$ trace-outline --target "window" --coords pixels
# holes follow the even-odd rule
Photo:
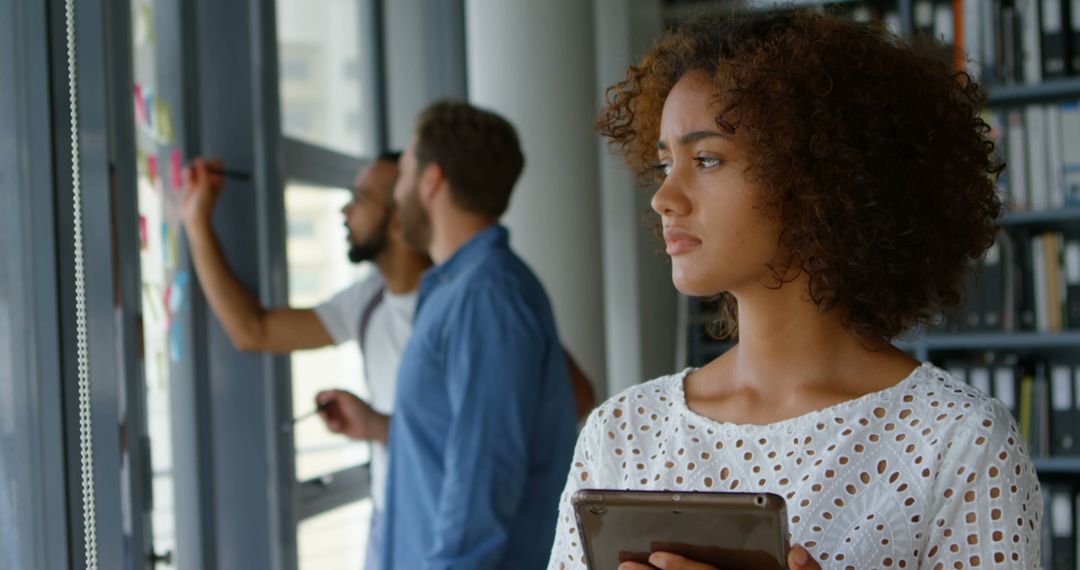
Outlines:
[[[341,209],[351,196],[349,190],[289,184],[286,189],[286,214],[289,233],[287,244],[290,281],[290,305],[294,307],[314,307],[369,274],[373,269],[369,264],[353,265],[347,258],[348,247]],[[362,499],[301,521],[298,530],[298,552],[301,569],[359,568],[363,559],[371,506],[370,499]],[[292,353],[292,366],[294,418],[313,411],[315,395],[321,390],[338,388],[352,391],[363,397],[367,395],[360,352],[355,342],[351,341],[338,346]],[[296,453],[295,472],[298,481],[307,481],[369,462],[370,447],[329,432],[318,418],[312,417],[296,423],[293,430]]]
[[[362,83],[363,75],[360,71],[362,32],[361,2],[353,0],[325,0],[315,4],[302,0],[277,0],[277,24],[279,48],[280,95],[284,135],[353,156],[371,155],[374,150],[364,134],[348,128],[345,119],[348,109],[372,107]]]

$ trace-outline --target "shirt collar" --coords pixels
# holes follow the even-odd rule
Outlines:
[[[507,248],[509,243],[509,234],[507,228],[499,224],[492,224],[475,235],[459,248],[444,262],[427,270],[422,277],[421,288],[421,298],[425,289],[429,289],[437,285],[451,280],[464,270],[485,257],[493,250]]]

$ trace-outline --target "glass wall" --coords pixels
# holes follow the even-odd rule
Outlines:
[[[314,307],[371,273],[371,264],[353,265],[347,258],[348,244],[341,208],[350,198],[349,184],[364,159],[376,154],[376,99],[371,85],[373,65],[371,34],[373,2],[352,0],[327,0],[315,4],[301,0],[276,0],[277,20],[280,117],[283,138],[302,143],[303,154],[288,154],[283,169],[286,178],[285,201],[290,306],[298,308]],[[354,478],[334,476],[369,462],[371,447],[328,432],[320,420],[312,416],[294,425],[295,470],[298,483],[311,486],[313,481],[335,499],[328,510],[299,509],[309,517],[298,521],[297,549],[300,569],[353,569],[363,566],[371,505],[370,498],[354,499],[367,493],[348,492]],[[342,388],[367,397],[360,350],[355,342],[291,354],[293,417],[302,417],[314,410],[314,396],[323,389]],[[320,166],[327,163],[338,165],[332,174]]]
[[[37,568],[40,560],[34,549],[38,544],[35,532],[42,523],[40,506],[33,502],[38,497],[34,463],[25,459],[35,456],[33,439],[37,433],[36,420],[27,404],[34,401],[31,380],[37,377],[33,368],[33,337],[24,333],[33,329],[33,299],[27,255],[31,247],[23,213],[25,194],[17,192],[1,191],[0,196],[0,248],[5,252],[0,257],[0,364],[0,434],[0,568]],[[16,171],[0,167],[0,187],[9,188],[15,183],[6,176]],[[0,116],[0,128],[13,125]],[[0,115],[11,110],[0,108]],[[5,134],[0,134],[0,141],[10,135]],[[0,143],[0,153],[7,146]]]
[[[282,132],[286,136],[352,156],[370,156],[374,151],[369,134],[373,128],[371,103],[364,88],[368,65],[361,43],[367,31],[362,29],[364,2],[353,0],[322,0],[316,3],[299,0],[277,0],[277,24]]]

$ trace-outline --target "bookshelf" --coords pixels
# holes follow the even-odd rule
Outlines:
[[[1049,80],[1042,83],[1031,85],[1013,85],[996,87],[990,86],[988,96],[988,103],[992,106],[1019,106],[1037,103],[1043,103],[1074,99],[1080,94],[1080,76],[1065,79]]]
[[[964,38],[968,69],[988,89],[987,119],[994,130],[990,134],[1008,167],[1000,180],[1000,190],[1010,207],[1000,221],[999,248],[976,270],[968,288],[967,303],[940,326],[915,331],[894,343],[918,359],[932,362],[1000,399],[1012,409],[1026,438],[1046,499],[1043,566],[1050,568],[1080,568],[1080,493],[1080,205],[1080,0],[898,0],[891,2],[802,2],[857,19],[878,18],[899,34],[933,33],[941,39]],[[701,366],[735,345],[712,339],[705,332],[710,313],[699,301],[683,298],[680,365]],[[667,0],[676,16],[694,15],[688,4],[718,8],[770,9],[771,2],[702,2]],[[1062,29],[1048,30],[1047,13],[1056,13]],[[1072,554],[1062,556],[1061,540]],[[1074,433],[1075,445],[1062,443]],[[1071,522],[1066,530],[1059,526],[1061,521]],[[979,26],[973,34],[967,26]]]
[[[1011,227],[1033,229],[1051,229],[1070,226],[1080,226],[1080,207],[1072,206],[1039,211],[1008,212],[1000,223],[1007,229]]]
[[[906,340],[901,340],[894,343],[899,347],[914,354],[917,358],[926,359],[933,353],[943,351],[1007,350],[1027,352],[1045,350],[1074,350],[1080,347],[1080,331],[1068,331],[1059,333],[1043,333],[1033,332],[997,333],[993,332],[979,333],[934,333],[919,335]]]

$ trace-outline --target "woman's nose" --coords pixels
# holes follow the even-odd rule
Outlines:
[[[653,210],[662,216],[685,215],[689,210],[689,202],[686,197],[677,171],[673,170],[666,177],[651,199],[651,206]]]

